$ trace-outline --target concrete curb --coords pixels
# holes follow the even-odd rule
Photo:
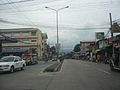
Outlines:
[[[44,72],[57,72],[60,68],[63,62],[62,60],[62,62],[58,62],[52,65],[51,65],[44,70]]]

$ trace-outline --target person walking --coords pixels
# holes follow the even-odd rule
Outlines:
[[[96,63],[100,62],[100,56],[101,55],[97,54],[96,62],[98,62]]]

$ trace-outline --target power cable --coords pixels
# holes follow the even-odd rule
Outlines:
[[[15,14],[17,17],[22,18],[19,13],[15,12]],[[8,6],[14,8],[12,10],[16,10],[19,11],[16,9],[17,8],[12,5],[8,5]],[[25,21],[25,19],[22,20],[26,23],[27,23],[29,22]],[[10,1],[11,0],[7,0],[8,4]],[[9,20],[8,22],[10,23]],[[13,11],[13,12],[14,12],[15,11]],[[3,21],[4,21],[4,20],[3,19]],[[11,21],[11,23],[12,23],[12,22]],[[13,23],[14,25],[14,22]]]
[[[112,22],[116,21],[119,21],[120,19],[120,18],[117,19]]]
[[[6,5],[11,4],[20,3],[32,1],[34,0],[22,0],[20,1],[10,2],[4,3],[0,3],[0,5]]]
[[[108,37],[108,35],[110,32],[110,30],[108,30],[108,31],[104,37],[104,38]]]
[[[21,12],[20,11],[20,10],[17,5],[18,4],[14,4],[13,8],[22,14],[22,15],[34,28],[36,26],[32,21]],[[11,0],[7,0],[9,3],[10,1],[13,2]]]
[[[79,5],[82,7],[95,6],[103,6],[101,7],[111,4],[108,2],[101,2],[97,3],[85,3],[85,5],[81,6],[83,5]],[[39,6],[41,6],[41,4],[37,3],[38,4],[26,5],[23,7],[23,6],[19,8],[30,7],[36,6],[34,7]],[[8,9],[0,9],[1,10],[10,10]],[[70,1],[65,2],[68,4]],[[48,3],[49,3],[49,2],[48,1]],[[81,2],[81,4],[82,4],[82,3]],[[112,2],[112,4],[113,4],[113,3]],[[54,4],[54,6],[55,6],[55,5]],[[57,6],[58,6],[58,5],[57,4]]]
[[[77,27],[79,28],[69,27],[58,27],[63,29],[59,29],[61,30],[70,30],[68,31],[72,30],[76,31],[75,30],[81,31],[79,30],[89,30],[87,31],[91,30],[89,31],[93,30],[91,31],[95,30],[99,30],[97,29],[104,30],[108,30],[110,28],[106,27],[101,27],[97,28],[93,27],[89,28]],[[32,25],[20,23],[14,22],[3,20],[1,18],[0,22],[5,23],[13,24],[18,25],[26,26],[30,26]],[[54,26],[50,26],[44,25],[46,26],[38,25],[36,26],[38,27],[42,28],[40,27],[49,28],[56,28]]]

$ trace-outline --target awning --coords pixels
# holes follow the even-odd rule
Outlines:
[[[111,52],[112,51],[112,47],[113,46],[110,45],[106,46],[107,47],[97,49],[95,52],[102,52],[100,51]]]
[[[17,39],[9,37],[0,37],[0,42],[3,43],[17,43],[19,41]]]
[[[5,49],[7,50],[2,50],[2,53],[23,53],[29,50],[27,49]]]

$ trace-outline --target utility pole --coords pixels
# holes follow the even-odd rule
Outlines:
[[[111,34],[112,46],[112,54],[113,60],[115,57],[115,53],[113,43],[113,26],[112,21],[112,17],[111,13],[109,13],[110,21],[110,28]]]
[[[112,28],[113,30],[112,25],[112,17],[111,13],[109,13],[110,19],[110,25],[111,37],[113,40],[113,31]]]

